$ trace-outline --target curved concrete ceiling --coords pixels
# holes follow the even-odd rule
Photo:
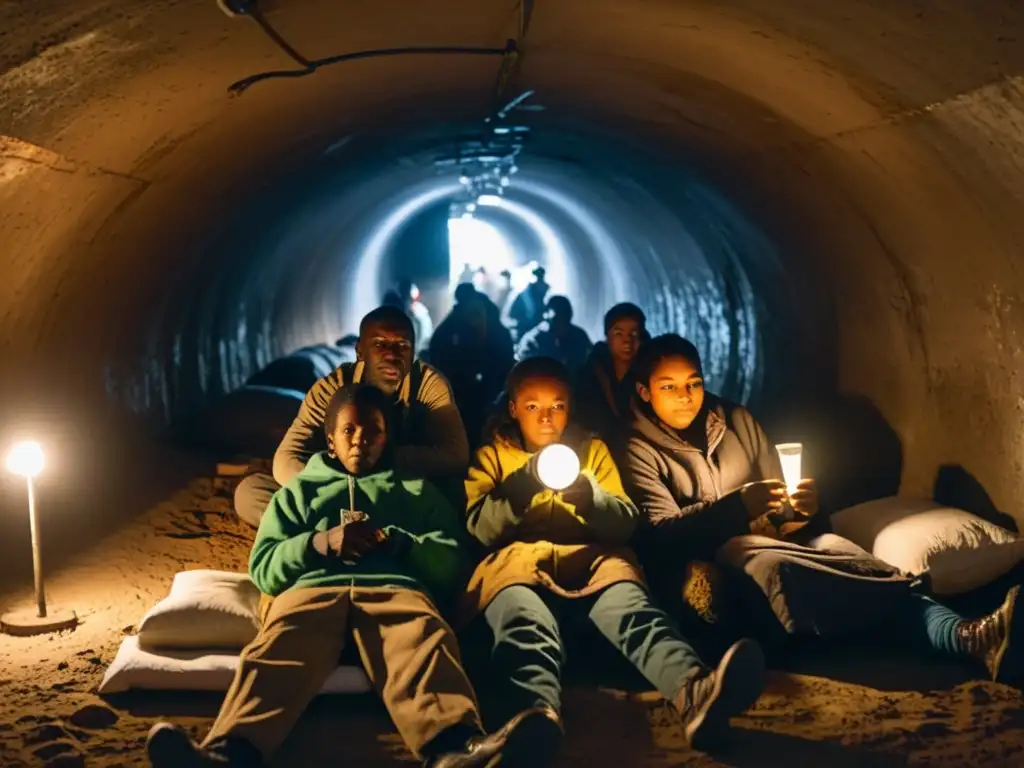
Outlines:
[[[532,134],[517,181],[526,200],[530,183],[582,199],[601,184],[622,194],[631,178],[681,221],[703,250],[743,254],[743,237],[688,192],[673,200],[665,169],[696,175],[772,245],[779,261],[770,269],[744,262],[764,339],[760,378],[807,390],[836,389],[871,399],[903,440],[905,491],[929,493],[938,465],[961,464],[1011,513],[1023,475],[1024,387],[1017,372],[1024,318],[1018,260],[1024,238],[1024,9],[1012,1],[773,0],[537,0],[506,95],[533,88],[546,111],[530,115]],[[112,424],[127,410],[166,417],[169,402],[198,405],[211,377],[230,388],[270,353],[323,337],[343,325],[335,289],[355,267],[343,258],[407,191],[437,178],[426,162],[458,130],[483,120],[492,106],[500,57],[483,55],[401,55],[345,61],[307,77],[269,80],[229,96],[228,86],[255,73],[295,66],[247,19],[227,19],[210,0],[39,0],[0,4],[0,294],[1,412],[6,432],[70,419],[78,404],[107,404],[95,423]],[[517,33],[518,1],[278,0],[263,5],[273,26],[308,58],[402,46],[502,46]],[[662,249],[641,270],[671,281],[681,267]],[[629,240],[628,222],[606,219],[622,243]],[[334,215],[352,227],[321,228]]]

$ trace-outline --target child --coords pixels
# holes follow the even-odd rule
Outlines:
[[[505,682],[504,700],[516,712],[545,707],[549,720],[533,719],[534,760],[542,764],[553,757],[561,737],[560,678],[564,653],[562,634],[574,621],[588,620],[639,669],[680,712],[686,736],[697,749],[712,746],[727,734],[729,717],[743,711],[756,700],[763,686],[763,657],[757,645],[747,640],[732,646],[716,670],[706,668],[666,614],[650,601],[639,565],[627,545],[639,513],[623,492],[616,468],[604,443],[570,427],[570,374],[560,362],[542,357],[519,362],[510,374],[506,389],[509,404],[492,426],[490,442],[478,451],[466,484],[469,531],[490,551],[469,580],[466,608],[470,614],[482,612],[494,636],[491,662],[496,675]],[[537,476],[538,451],[558,441],[575,449],[583,469],[576,481],[562,492],[547,491]]]
[[[257,638],[242,653],[238,671],[214,724],[201,746],[192,742],[182,728],[164,722],[153,727],[147,745],[151,764],[160,768],[204,768],[208,766],[258,766],[270,761],[304,710],[336,666],[350,633],[369,677],[410,751],[434,768],[482,767],[499,754],[521,722],[538,713],[529,713],[490,736],[482,731],[475,694],[462,668],[455,635],[436,609],[460,587],[467,563],[459,544],[464,537],[457,516],[435,487],[422,480],[400,480],[382,461],[387,443],[387,396],[372,386],[356,385],[338,389],[327,407],[324,424],[328,450],[314,455],[303,470],[276,493],[260,525],[250,558],[250,576],[264,594],[273,597]]]
[[[807,523],[803,536],[818,522],[827,530],[827,519],[818,516],[818,495],[813,480],[801,480],[792,495],[786,492],[778,457],[755,418],[745,409],[705,392],[700,355],[692,343],[672,333],[645,344],[634,366],[640,397],[624,467],[630,488],[644,518],[636,543],[648,573],[659,575],[659,594],[680,591],[679,566],[693,560],[715,561],[744,570],[758,588],[737,591],[743,616],[769,608],[789,633],[840,634],[877,622],[886,637],[911,639],[921,648],[951,656],[972,657],[986,664],[993,679],[1019,685],[1024,677],[1019,652],[1021,622],[1012,622],[1019,587],[1011,590],[999,610],[971,622],[916,590],[915,582],[845,539],[832,535],[807,540],[807,546],[781,539]],[[778,514],[788,500],[797,519],[788,523]]]

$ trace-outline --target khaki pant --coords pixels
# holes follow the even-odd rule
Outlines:
[[[482,732],[477,701],[472,687],[462,667],[455,635],[426,595],[411,589],[346,587],[340,588],[295,588],[267,602],[260,634],[242,653],[238,671],[204,745],[226,736],[245,738],[270,760],[337,664],[347,636],[350,632],[367,674],[407,746],[419,759],[422,748],[446,728],[460,724]]]
[[[236,488],[234,495],[234,503],[236,512],[240,519],[257,529],[262,517],[274,494],[281,487],[274,479],[272,475],[261,473],[254,473],[243,478]]]

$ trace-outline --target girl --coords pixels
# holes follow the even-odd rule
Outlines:
[[[636,542],[647,572],[659,575],[659,594],[679,593],[683,576],[680,565],[695,560],[717,560],[750,577],[729,583],[758,587],[736,593],[746,610],[770,609],[789,633],[835,634],[860,628],[876,620],[897,623],[893,633],[917,639],[921,645],[951,655],[967,655],[985,662],[993,679],[1018,684],[1024,670],[1014,648],[1021,644],[1020,628],[1012,619],[1019,588],[1013,588],[997,612],[970,622],[915,590],[915,582],[845,539],[832,535],[807,538],[812,524],[827,528],[827,519],[818,517],[818,496],[813,480],[801,480],[797,491],[788,496],[776,452],[749,411],[704,392],[701,359],[693,344],[671,333],[657,338],[640,350],[635,370],[640,398],[628,446],[625,469],[632,494],[644,519]],[[807,525],[800,533],[809,546],[785,540]],[[782,522],[787,501],[796,520]]]
[[[763,656],[755,643],[744,640],[730,648],[715,671],[704,666],[668,616],[650,601],[638,563],[626,544],[633,532],[638,512],[623,490],[617,470],[604,443],[570,427],[570,374],[560,362],[544,357],[521,361],[510,373],[506,388],[508,404],[491,426],[489,443],[479,450],[466,482],[469,532],[489,551],[469,581],[467,596],[469,614],[482,612],[495,638],[490,659],[496,676],[504,682],[504,700],[513,712],[542,707],[550,714],[546,722],[534,718],[532,761],[552,760],[560,738],[560,678],[564,656],[563,633],[581,620],[593,624],[679,710],[687,738],[697,749],[714,745],[727,733],[729,717],[745,710],[756,700],[763,686]],[[558,441],[576,450],[583,472],[561,493],[546,489],[537,476],[538,451]]]
[[[300,715],[336,667],[347,636],[353,639],[365,670],[407,746],[431,768],[481,768],[499,757],[530,717],[547,717],[538,710],[526,712],[497,732],[486,736],[481,726],[475,694],[462,667],[455,635],[436,608],[457,593],[468,564],[460,543],[465,537],[458,516],[438,490],[423,480],[400,479],[386,462],[388,398],[374,386],[350,385],[335,392],[326,408],[324,427],[328,450],[312,456],[302,471],[277,491],[261,521],[250,559],[251,580],[270,600],[257,638],[242,652],[238,670],[209,734],[201,745],[193,743],[184,729],[166,722],[155,725],[146,744],[151,764],[157,768],[255,767],[269,763]],[[345,763],[344,745],[339,745],[338,762]]]

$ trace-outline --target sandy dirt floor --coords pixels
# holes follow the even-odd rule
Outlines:
[[[568,731],[561,766],[829,766],[1024,766],[1024,709],[1019,691],[971,678],[972,671],[950,666],[910,663],[907,659],[848,656],[842,664],[831,658],[809,659],[796,670],[771,673],[768,689],[751,712],[736,721],[736,738],[728,752],[713,758],[686,750],[677,720],[654,693],[576,686],[566,692],[565,714]],[[118,646],[148,608],[165,595],[175,572],[195,567],[244,570],[252,533],[235,519],[230,507],[234,480],[211,476],[198,478],[49,577],[47,589],[51,605],[73,607],[82,619],[78,629],[55,636],[27,639],[0,636],[0,766],[145,766],[142,747],[147,729],[154,719],[167,717],[201,734],[217,709],[217,695],[136,693],[103,700],[94,693]],[[281,766],[378,766],[411,763],[380,705],[370,696],[320,698],[311,708],[274,764]],[[24,590],[4,596],[3,609],[33,605],[28,574]]]

